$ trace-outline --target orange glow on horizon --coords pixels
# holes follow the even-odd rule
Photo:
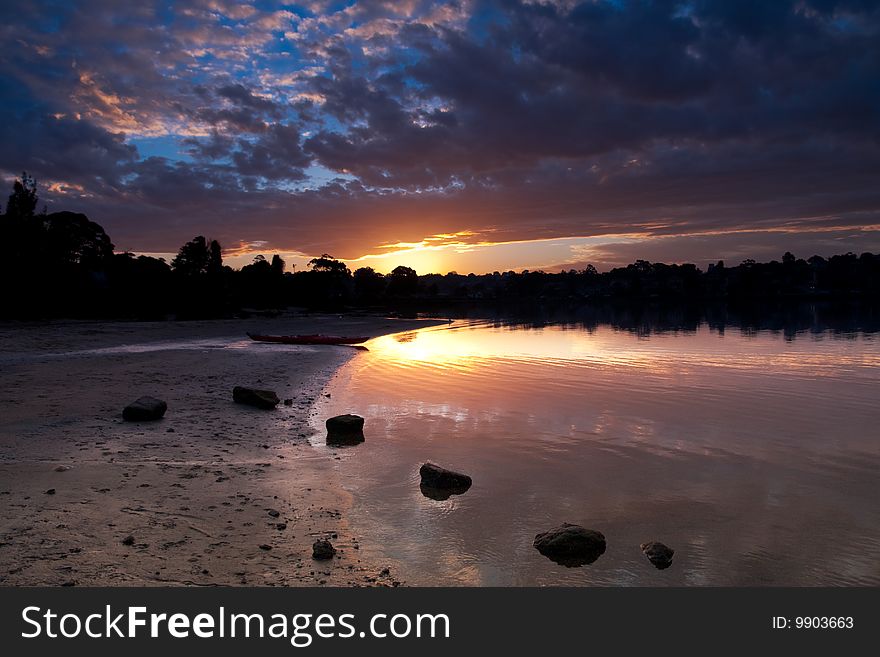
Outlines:
[[[609,252],[616,247],[649,244],[672,243],[677,240],[701,239],[733,235],[796,233],[802,236],[805,232],[819,234],[837,231],[841,228],[820,225],[806,229],[802,225],[782,228],[736,229],[686,233],[681,232],[659,235],[648,231],[590,236],[577,236],[523,240],[490,239],[491,231],[476,231],[468,230],[430,235],[417,242],[388,242],[379,244],[368,253],[352,258],[339,257],[353,271],[361,267],[370,267],[384,275],[401,265],[413,268],[419,274],[445,274],[450,272],[481,274],[506,271],[539,270],[555,272],[572,267],[580,268],[592,262],[600,271],[627,264],[610,259]],[[274,247],[267,241],[240,242],[223,250],[225,264],[237,269],[251,263],[257,255],[262,255],[269,259],[276,253],[286,261],[288,271],[304,271],[311,259],[318,256]],[[699,267],[724,257],[720,254],[708,252],[699,258],[679,258],[662,260],[666,262],[695,262]],[[880,225],[866,225],[849,228],[862,232],[880,232]],[[170,261],[175,253],[146,253]],[[331,256],[338,257],[328,246]]]

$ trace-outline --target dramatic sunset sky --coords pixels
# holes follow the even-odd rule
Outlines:
[[[801,256],[880,250],[880,3],[868,0],[719,0],[667,1],[587,0],[336,1],[239,3],[225,0],[37,0],[4,4],[0,64],[0,164],[5,188],[23,168],[36,177],[49,210],[77,209],[104,226],[119,250],[166,255],[199,233],[222,242],[228,263],[239,267],[258,253],[281,253],[299,268],[311,256],[325,253],[384,271],[405,263],[422,273],[567,268],[592,263],[601,269],[640,258],[673,262],[778,258],[785,249]]]

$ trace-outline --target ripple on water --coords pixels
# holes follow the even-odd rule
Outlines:
[[[338,462],[355,500],[352,522],[366,539],[388,551],[410,583],[524,585],[880,585],[880,504],[876,495],[880,458],[876,393],[880,379],[880,345],[870,338],[828,335],[786,341],[781,334],[699,331],[643,337],[601,326],[591,331],[549,326],[534,328],[479,322],[374,339],[366,353],[348,363],[331,385],[332,399],[322,399],[318,417],[352,411],[366,416],[367,441]],[[608,540],[608,550],[593,565],[565,569],[545,559],[531,546],[535,534],[565,521],[601,530]],[[472,475],[471,490],[440,502],[424,497],[419,490],[418,465],[427,460]],[[672,567],[658,572],[640,552],[640,543],[658,539],[677,550]]]

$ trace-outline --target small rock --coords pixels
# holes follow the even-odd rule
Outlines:
[[[269,509],[267,512],[270,517],[276,518],[280,516],[280,512],[274,509]]]
[[[283,403],[284,403],[285,406],[292,406],[293,404],[293,399],[291,398],[286,398]]]
[[[263,544],[259,545],[259,547],[261,550],[268,551],[272,549],[272,546],[267,544]]]
[[[53,470],[56,472],[64,472],[69,470],[70,469],[68,466],[60,465]]]
[[[672,563],[674,553],[673,549],[660,542],[655,541],[651,541],[646,543],[641,544],[640,548],[647,558],[656,568],[660,570],[668,568]]]
[[[126,546],[130,546],[134,544],[135,540],[135,539],[133,535],[129,535],[122,539],[121,543]]]
[[[327,444],[336,445],[351,445],[359,443],[365,440],[363,432],[364,418],[353,414],[345,414],[326,419],[327,436],[326,440]]]
[[[274,391],[257,389],[239,386],[233,387],[233,400],[237,403],[244,404],[267,410],[275,409],[280,400]]]
[[[420,467],[421,484],[420,489],[425,496],[436,500],[444,500],[455,494],[462,494],[468,490],[472,484],[472,480],[470,476],[446,469],[429,462],[427,462]]]
[[[161,419],[164,415],[167,409],[166,402],[150,396],[142,396],[124,408],[123,413],[123,418],[127,421],[152,421]]]
[[[46,490],[44,494],[49,495],[54,495],[56,494],[56,490],[53,488],[49,488],[51,489]]]
[[[321,539],[314,542],[313,545],[313,559],[320,560],[325,560],[332,559],[336,552],[336,550],[328,540]]]
[[[573,567],[593,563],[605,552],[606,544],[604,535],[600,532],[569,523],[563,524],[546,532],[537,534],[534,541],[534,546],[539,552],[553,561],[567,567]]]
[[[68,580],[63,582],[59,585],[62,587],[72,587],[76,586],[76,581],[74,580]]]
[[[277,530],[282,531],[286,529],[288,524],[284,523],[277,523],[275,526]]]

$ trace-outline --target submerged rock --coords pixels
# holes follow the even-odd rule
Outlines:
[[[604,535],[600,532],[569,523],[563,524],[546,532],[537,534],[534,541],[534,546],[539,552],[553,561],[567,567],[572,567],[586,565],[594,562],[605,552],[606,544]]]
[[[150,396],[142,396],[124,408],[123,413],[124,420],[129,421],[151,421],[161,419],[164,415],[167,409],[166,402]]]
[[[353,414],[345,414],[326,419],[327,437],[326,441],[328,444],[343,445],[350,445],[359,443],[365,440],[363,432],[364,418]]]
[[[267,410],[275,409],[280,400],[274,391],[257,389],[239,386],[233,387],[233,398],[236,403],[244,404]]]
[[[468,490],[472,484],[472,480],[470,476],[443,468],[427,461],[419,469],[421,480],[420,489],[425,496],[436,500],[444,500],[455,494],[462,494]]]
[[[661,570],[668,568],[671,564],[674,553],[673,549],[660,542],[654,541],[641,544],[641,549],[648,559],[656,568]]]
[[[327,560],[332,559],[336,552],[336,551],[332,544],[327,540],[321,539],[313,542],[313,559],[320,560]]]

